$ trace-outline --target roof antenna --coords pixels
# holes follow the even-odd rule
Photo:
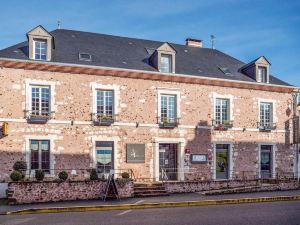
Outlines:
[[[209,36],[211,37],[211,46],[212,44],[211,48],[214,49],[215,49],[215,41],[216,37],[213,35]]]
[[[61,23],[60,21],[57,21],[57,29],[61,29],[61,25],[60,27]]]

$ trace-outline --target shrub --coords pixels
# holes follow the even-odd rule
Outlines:
[[[17,171],[26,171],[27,169],[27,163],[24,161],[16,161],[13,166],[13,169]]]
[[[98,180],[98,175],[96,169],[91,169],[90,174],[90,180]]]
[[[121,174],[122,178],[127,179],[129,179],[129,173],[128,172],[124,172]]]
[[[114,180],[116,181],[116,183],[121,187],[123,187],[132,180],[128,178],[118,178]]]
[[[42,181],[44,179],[45,175],[43,170],[36,170],[35,173],[35,177],[37,181]]]
[[[64,181],[67,180],[68,176],[68,173],[65,171],[61,171],[58,175],[60,179]]]
[[[16,170],[14,171],[10,174],[10,176],[11,180],[16,181],[18,181],[22,179],[22,173],[20,171]]]

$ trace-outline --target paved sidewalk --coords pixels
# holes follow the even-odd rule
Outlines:
[[[99,200],[92,200],[72,201],[56,202],[46,203],[42,203],[19,205],[15,205],[11,206],[2,204],[0,206],[0,213],[28,209],[36,208],[37,209],[53,207],[63,207],[86,206],[93,206],[110,205],[133,204],[155,203],[170,202],[177,202],[209,200],[231,199],[248,198],[266,197],[287,196],[291,196],[300,195],[300,190],[296,190],[292,191],[285,191],[265,192],[245,193],[220,195],[206,196],[199,193],[194,193],[172,194],[169,196],[158,197],[140,198],[133,198],[121,199],[121,201],[115,200],[109,200],[105,201]]]

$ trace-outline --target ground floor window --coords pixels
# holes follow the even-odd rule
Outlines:
[[[229,151],[230,145],[228,144],[216,144],[216,179],[228,179],[230,171],[229,170]]]
[[[113,157],[114,153],[114,143],[110,141],[96,141],[96,168],[98,173],[109,173],[110,171],[110,170],[114,169]]]
[[[48,140],[30,140],[30,160],[31,158],[30,164],[30,168],[31,170],[35,170],[39,169],[44,171],[45,173],[49,173],[50,171],[50,141]]]

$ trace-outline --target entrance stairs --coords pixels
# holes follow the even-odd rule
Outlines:
[[[134,197],[153,197],[164,196],[168,196],[169,194],[162,183],[134,183]]]

